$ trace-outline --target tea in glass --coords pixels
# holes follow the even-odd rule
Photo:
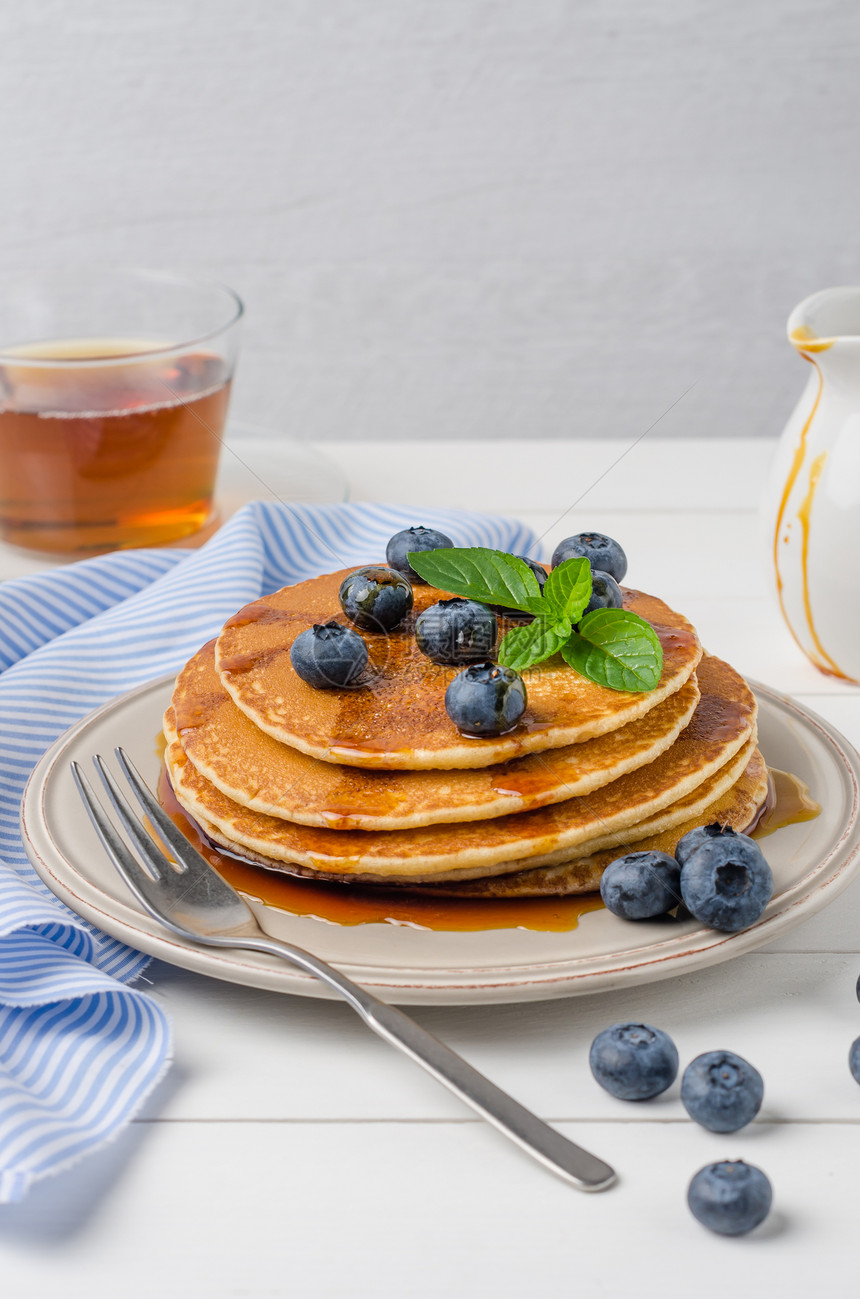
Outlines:
[[[120,285],[114,284],[113,300],[155,296],[146,310],[92,312],[96,319],[118,318],[145,323],[147,332],[39,338],[0,347],[0,537],[9,542],[35,550],[92,553],[119,547],[156,545],[195,533],[212,517],[214,485],[228,404],[236,347],[235,336],[241,305],[229,291],[163,277],[125,274]],[[186,301],[201,291],[208,307],[220,306],[221,328],[206,331],[200,306],[189,314]],[[201,332],[200,341],[184,343],[153,335],[155,318],[165,320],[161,330]],[[84,320],[86,296],[75,317]]]

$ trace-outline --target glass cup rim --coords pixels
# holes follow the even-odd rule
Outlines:
[[[182,285],[219,290],[232,302],[232,312],[224,322],[203,334],[166,346],[155,346],[131,353],[100,357],[29,357],[0,348],[0,363],[18,367],[59,368],[84,368],[91,366],[127,365],[138,359],[142,361],[154,357],[169,357],[181,354],[224,333],[238,323],[244,314],[244,304],[237,292],[224,282],[176,272],[120,266],[92,268],[84,266],[77,266],[37,271],[16,278],[17,284],[36,280],[41,276],[62,275],[62,270],[120,277],[124,276],[144,280],[157,280]]]

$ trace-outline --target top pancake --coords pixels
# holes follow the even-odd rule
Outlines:
[[[643,717],[600,737],[541,754],[529,755],[510,763],[477,769],[402,771],[368,770],[322,762],[281,743],[255,726],[224,691],[214,665],[214,642],[209,642],[185,665],[174,688],[167,728],[178,733],[183,749],[197,770],[233,801],[253,810],[303,824],[342,829],[401,829],[448,821],[468,821],[498,816],[584,794],[650,762],[671,745],[690,720],[700,696],[695,674],[675,693]]]
[[[348,625],[337,596],[348,569],[284,588],[253,603],[228,620],[216,642],[216,664],[222,684],[240,710],[264,733],[324,762],[382,769],[481,768],[532,753],[578,743],[614,730],[645,715],[684,685],[696,668],[702,651],[692,625],[656,598],[629,589],[624,591],[624,605],[652,624],[663,646],[664,666],[657,688],[646,693],[621,692],[597,685],[567,666],[558,654],[523,673],[528,695],[527,711],[513,732],[494,738],[464,737],[449,719],[444,706],[445,689],[460,668],[437,665],[419,651],[414,636],[415,619],[426,608],[449,594],[430,587],[415,586],[413,611],[396,630],[385,635],[360,632],[369,648],[369,664],[363,687],[318,691],[301,680],[292,667],[288,651],[296,637],[314,624],[335,620]],[[514,623],[501,617],[500,635]]]
[[[552,805],[481,821],[434,824],[414,829],[381,831],[328,829],[302,825],[241,807],[204,778],[189,760],[167,716],[165,762],[179,803],[218,842],[259,853],[269,862],[281,861],[348,877],[423,879],[467,873],[478,876],[518,869],[520,861],[534,865],[570,857],[580,845],[604,846],[607,834],[614,837],[684,799],[696,787],[713,778],[715,782],[707,801],[719,796],[741,774],[731,765],[738,758],[744,766],[749,757],[740,750],[755,747],[756,701],[746,684],[727,664],[707,656],[698,675],[701,695],[692,719],[673,744],[653,761],[591,792]]]

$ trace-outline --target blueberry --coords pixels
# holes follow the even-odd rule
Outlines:
[[[855,1080],[860,1084],[860,1037],[853,1042],[849,1052],[849,1068]]]
[[[372,566],[357,570],[346,577],[340,586],[339,597],[342,610],[349,620],[361,628],[372,631],[388,631],[394,629],[410,611],[413,605],[413,594],[411,585],[401,574],[383,566]]]
[[[614,1096],[626,1100],[642,1100],[651,1098],[665,1091],[677,1076],[679,1059],[677,1050],[671,1038],[663,1031],[645,1024],[619,1023],[597,1034],[591,1046],[589,1060],[592,1072],[598,1083]]]
[[[542,592],[548,576],[546,569],[539,563],[525,556],[516,556],[529,566],[536,578],[541,592]],[[533,615],[501,605],[489,605],[488,607],[496,613],[509,617],[522,619],[531,618]]]
[[[710,1051],[696,1057],[688,1066],[683,1074],[681,1086],[681,1100],[690,1117],[710,1131],[722,1133],[735,1132],[751,1121],[759,1111],[763,1095],[763,1081],[757,1070],[741,1057],[729,1051]]]
[[[368,663],[368,651],[363,639],[355,632],[339,623],[332,621],[321,625],[317,624],[298,635],[290,650],[290,660],[297,674],[307,683],[317,688],[346,687],[355,684]]]
[[[601,879],[600,890],[603,901],[610,912],[625,919],[636,920],[663,915],[680,903],[680,868],[672,856],[658,851],[641,851],[627,854],[618,858],[607,866]]]
[[[698,1221],[711,1230],[724,1235],[741,1235],[757,1227],[768,1215],[772,1201],[772,1190],[769,1180],[761,1170],[742,1161],[722,1161],[704,1167],[697,1172],[689,1185],[687,1197],[689,1207]]]
[[[525,710],[527,701],[525,685],[519,674],[512,669],[488,662],[468,666],[453,678],[446,690],[445,705],[448,716],[461,732],[476,736],[497,736],[511,730]]]
[[[687,909],[701,922],[721,931],[736,932],[754,923],[762,914],[772,894],[773,882],[771,870],[757,844],[746,836],[735,832],[705,839],[686,856],[681,871],[681,894]]]
[[[732,834],[736,832],[730,827],[724,827],[717,823],[711,823],[688,832],[678,842],[675,848],[675,858],[682,867],[689,855],[707,839],[714,838],[724,834]]]
[[[617,582],[610,574],[597,570],[592,570],[592,593],[584,614],[603,608],[621,608],[623,604],[623,595]]]
[[[402,530],[394,535],[386,545],[386,561],[389,566],[403,575],[413,584],[428,585],[425,581],[411,566],[408,560],[408,554],[442,548],[451,548],[454,544],[452,540],[444,534],[434,529],[418,526]]]
[[[476,661],[485,661],[495,648],[498,628],[496,617],[485,605],[459,597],[441,601],[427,608],[418,618],[415,628],[416,641],[420,650],[435,662],[445,664],[458,664]]]
[[[562,540],[554,551],[551,562],[553,569],[568,558],[583,557],[588,559],[593,569],[608,574],[618,582],[622,581],[627,571],[627,559],[624,551],[616,541],[602,534],[596,533],[582,533]]]

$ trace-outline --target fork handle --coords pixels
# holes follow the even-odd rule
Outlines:
[[[581,1190],[596,1191],[606,1189],[615,1181],[616,1175],[612,1167],[572,1142],[510,1096],[438,1039],[397,1008],[382,1001],[334,968],[302,949],[276,939],[231,937],[222,942],[209,937],[212,945],[244,948],[267,953],[287,960],[314,975],[345,998],[370,1028],[380,1037],[407,1055],[500,1131],[538,1161]]]

